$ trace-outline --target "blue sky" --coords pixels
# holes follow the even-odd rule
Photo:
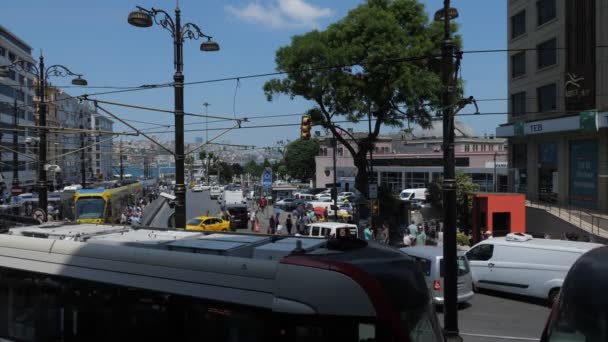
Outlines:
[[[0,23],[32,46],[36,58],[42,48],[46,64],[63,64],[78,73],[83,73],[91,86],[133,86],[171,82],[173,74],[173,49],[170,34],[159,26],[143,29],[130,26],[125,19],[136,6],[162,8],[173,14],[175,0],[115,0],[93,1],[71,0],[22,0],[6,2],[0,13]],[[222,48],[219,52],[205,53],[199,51],[200,41],[186,41],[184,48],[184,71],[186,82],[199,81],[273,72],[275,68],[274,58],[276,49],[289,43],[291,36],[317,28],[321,29],[345,16],[347,12],[363,2],[352,0],[322,1],[317,0],[180,0],[183,22],[197,23],[206,34],[213,36]],[[185,112],[204,113],[202,103],[209,102],[208,114],[229,117],[246,117],[304,112],[312,105],[302,100],[291,100],[284,96],[267,103],[261,87],[268,78],[252,78],[235,81],[190,85],[185,88]],[[459,9],[460,16],[457,20],[464,38],[464,50],[493,49],[506,49],[506,0],[455,0],[452,6]],[[507,57],[505,53],[465,54],[462,65],[462,76],[466,83],[466,95],[474,95],[478,100],[507,98]],[[278,140],[299,138],[299,127],[288,127],[232,130],[220,139],[234,143],[261,146],[273,146]],[[98,99],[168,109],[173,109],[173,88],[165,88],[118,94],[102,95]],[[172,115],[106,106],[124,118],[168,125],[174,124]],[[493,133],[497,125],[506,121],[506,115],[488,115],[476,117],[461,117],[461,121],[472,126],[477,134]],[[257,118],[244,125],[262,125],[299,123],[300,116]],[[479,101],[480,112],[507,112],[507,101]],[[186,129],[204,129],[204,118],[186,117]],[[421,0],[430,15],[443,5],[443,0]],[[73,96],[105,90],[98,89],[65,88]],[[186,141],[194,141],[196,136],[204,136],[203,132],[188,132]],[[55,85],[69,85],[69,79],[52,79]],[[228,127],[231,123],[209,123],[210,128]],[[157,135],[163,139],[173,139],[173,133]],[[115,131],[127,130],[122,124],[116,122]],[[150,125],[134,124],[142,129],[155,127]],[[222,131],[209,131],[209,139]]]

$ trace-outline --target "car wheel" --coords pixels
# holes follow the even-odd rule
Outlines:
[[[550,308],[551,306],[552,308],[554,304],[557,300],[560,292],[560,288],[555,288],[550,291],[549,292],[548,299]]]
[[[227,232],[228,230],[225,228],[220,231],[224,232]]]

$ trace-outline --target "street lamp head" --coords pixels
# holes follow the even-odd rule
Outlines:
[[[131,12],[128,16],[128,23],[134,26],[139,27],[145,28],[147,27],[151,27],[153,23],[152,21],[152,17],[147,13],[143,11],[139,10]]]
[[[74,85],[80,86],[84,86],[88,85],[88,82],[79,75],[78,77],[73,79],[71,83]]]
[[[219,44],[214,41],[210,38],[208,38],[208,41],[202,43],[199,50],[207,52],[219,51],[220,49]]]
[[[459,15],[459,11],[455,8],[451,8],[451,6],[448,10],[448,19],[451,20],[456,19]],[[445,13],[444,9],[440,9],[435,13],[434,18],[435,21],[440,21],[440,22],[444,21]]]

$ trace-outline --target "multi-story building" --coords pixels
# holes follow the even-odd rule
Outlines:
[[[509,0],[508,5],[508,76],[509,108],[508,122],[496,129],[497,136],[508,138],[511,171],[508,179],[512,191],[523,192],[530,198],[597,209],[608,210],[608,179],[604,177],[608,172],[608,112],[608,52],[608,28],[605,24],[608,20],[608,2],[603,0]]]
[[[415,137],[410,135],[396,135],[380,136],[375,144],[374,150],[371,156],[375,181],[379,185],[390,189],[395,193],[399,193],[402,189],[427,187],[432,181],[443,175],[443,153],[441,148],[442,140],[440,129],[423,132]],[[473,182],[477,183],[482,191],[494,191],[494,179],[497,179],[496,190],[502,190],[507,183],[507,160],[506,139],[489,137],[473,137],[457,134],[455,142],[456,169],[470,176]],[[338,143],[336,153],[336,174],[337,182],[341,184],[341,189],[347,191],[353,188],[357,171],[350,153],[345,147]],[[316,186],[321,187],[333,182],[333,150],[326,138],[318,137],[321,142],[319,154],[315,159],[316,165]],[[366,136],[367,133],[351,133],[356,138]]]
[[[92,111],[87,119],[89,124],[87,128],[101,132],[98,134],[92,134],[90,140],[95,145],[90,146],[87,151],[92,160],[90,165],[93,173],[96,179],[103,180],[111,179],[113,175],[112,165],[113,141],[113,135],[107,132],[113,132],[113,121],[106,117]]]
[[[18,139],[18,176],[21,188],[25,191],[32,190],[35,186],[37,165],[35,151],[26,145],[26,137],[35,135],[32,131],[14,127],[15,111],[18,125],[33,126],[35,122],[33,102],[34,90],[34,82],[33,75],[28,71],[35,62],[31,54],[32,48],[17,36],[4,27],[0,25],[0,65],[5,66],[16,62],[20,65],[15,65],[8,70],[8,77],[0,77],[0,129],[0,136],[1,146],[13,149],[13,135],[17,133]],[[10,190],[13,179],[13,166],[12,161],[13,153],[3,148],[0,152],[1,161],[0,168],[0,182],[2,196],[6,196]]]

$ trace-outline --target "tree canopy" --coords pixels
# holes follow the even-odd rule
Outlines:
[[[272,79],[265,83],[264,90],[269,101],[279,94],[285,94],[292,98],[301,97],[312,102],[313,106],[310,110],[314,123],[326,127],[352,155],[357,169],[356,188],[367,195],[368,165],[367,156],[380,132],[381,126],[402,127],[405,121],[418,124],[423,127],[431,127],[431,115],[439,105],[441,94],[440,61],[435,57],[439,54],[442,41],[442,29],[439,23],[430,22],[424,10],[424,6],[416,0],[369,0],[348,13],[346,17],[331,25],[324,31],[315,30],[292,38],[291,44],[280,48],[276,53],[277,70],[287,73],[285,78]],[[374,119],[373,126],[367,137],[357,139],[335,122],[345,120],[355,123],[367,118],[371,114]]]
[[[287,144],[286,151],[284,157],[284,162],[286,173],[292,177],[301,180],[308,180],[314,176],[315,172],[315,157],[318,153],[319,147],[319,143],[315,140],[305,140],[299,139]]]

